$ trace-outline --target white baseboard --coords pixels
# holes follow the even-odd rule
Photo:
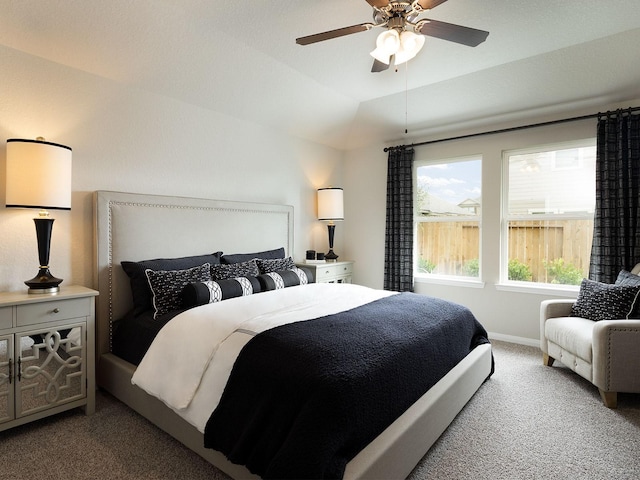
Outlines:
[[[525,345],[527,346],[538,347],[540,346],[540,341],[537,339],[533,339],[522,337],[501,334],[499,333],[488,332],[489,338],[491,340],[496,340]]]

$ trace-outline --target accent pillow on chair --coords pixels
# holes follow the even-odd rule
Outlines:
[[[636,304],[640,302],[638,295],[640,292],[640,282],[636,285],[631,285],[623,284],[619,285],[602,283],[584,278],[582,281],[577,299],[571,310],[571,316],[586,318],[595,321],[605,320],[634,318],[632,315],[638,306]]]

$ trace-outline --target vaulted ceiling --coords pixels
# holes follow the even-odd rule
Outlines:
[[[408,125],[411,134],[427,134],[493,118],[525,118],[528,112],[558,113],[580,107],[593,107],[640,98],[640,0],[482,0],[449,0],[422,16],[489,31],[488,40],[474,48],[428,37],[422,51],[405,66],[374,74],[370,72],[377,29],[306,46],[296,45],[295,38],[342,27],[372,21],[372,9],[365,0],[248,0],[242,1],[202,0],[0,0],[0,44],[124,84],[253,122],[340,149],[349,149],[370,143],[373,138],[389,141],[401,140]]]

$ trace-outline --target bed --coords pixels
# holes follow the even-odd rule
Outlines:
[[[204,437],[200,424],[177,413],[167,402],[149,394],[131,380],[145,369],[113,353],[114,324],[133,310],[133,302],[130,280],[120,264],[124,261],[181,257],[219,251],[231,253],[264,251],[282,248],[288,257],[294,254],[292,206],[99,191],[94,194],[96,284],[100,293],[97,303],[97,382],[99,387],[106,390],[233,478],[257,478],[245,467],[231,462],[219,451],[204,447]],[[425,393],[414,402],[394,421],[364,446],[346,465],[343,478],[405,478],[492,372],[493,362],[490,344],[484,343],[475,347]],[[251,302],[258,302],[272,294],[290,296],[295,289],[303,290],[306,285],[250,296]],[[388,292],[377,296],[374,300],[399,299],[401,294],[390,296]],[[220,307],[206,304],[175,318],[183,318],[200,309]],[[243,297],[220,302],[221,306],[243,301]],[[307,286],[320,291],[329,286],[317,284]],[[292,321],[292,325],[313,323]],[[372,300],[363,300],[365,306]]]

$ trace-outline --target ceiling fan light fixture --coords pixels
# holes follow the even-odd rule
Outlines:
[[[424,45],[425,41],[425,37],[410,31],[402,31],[400,35],[400,46],[395,55],[395,66],[404,63],[413,58],[417,55]]]
[[[388,29],[379,34],[376,41],[376,49],[369,53],[377,60],[388,65],[390,61],[391,56],[397,52],[401,45],[400,36],[395,29]]]

